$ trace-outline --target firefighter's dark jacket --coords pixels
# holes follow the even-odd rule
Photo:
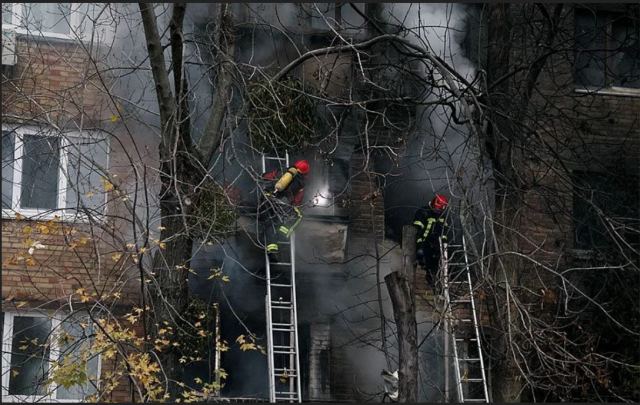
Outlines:
[[[447,229],[445,210],[435,210],[427,206],[419,209],[415,215],[413,225],[417,227],[418,230],[416,243],[419,245],[423,244],[431,246],[438,246],[438,237],[442,236],[443,242],[447,239],[446,235]]]

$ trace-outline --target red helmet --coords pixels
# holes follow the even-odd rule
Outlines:
[[[431,208],[438,210],[444,210],[448,205],[448,201],[447,197],[441,194],[436,193],[434,198],[431,200],[430,204]]]
[[[308,173],[310,168],[309,164],[307,160],[299,160],[294,163],[294,167],[301,173],[303,174],[307,174]]]

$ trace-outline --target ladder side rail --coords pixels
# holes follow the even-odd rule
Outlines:
[[[296,381],[298,396],[298,402],[302,402],[301,393],[301,374],[299,358],[298,326],[297,311],[297,305],[295,273],[295,232],[291,235],[290,244],[291,282],[292,287],[291,296],[292,310],[294,330],[295,366]],[[288,160],[288,153],[287,158]]]
[[[269,399],[271,403],[275,403],[275,373],[274,364],[273,341],[273,332],[271,316],[270,299],[270,294],[267,294],[265,298],[266,311],[267,323],[267,349],[268,353],[267,357],[268,361],[269,391]]]
[[[475,302],[471,277],[470,266],[466,245],[466,240],[464,234],[462,239],[465,258],[466,272],[469,289],[470,299],[472,310],[474,329],[478,351],[478,357],[480,360],[480,365],[485,401],[489,403],[489,399],[487,382],[481,343],[480,336],[478,314],[476,310]]]

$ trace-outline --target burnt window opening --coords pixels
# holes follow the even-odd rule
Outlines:
[[[329,393],[330,387],[330,350],[327,348],[320,350],[319,354],[320,374],[320,389],[323,394]]]
[[[613,12],[581,8],[577,8],[575,12],[575,58],[574,75],[576,84],[588,87],[613,87],[640,88],[640,13],[636,7],[629,9],[627,13]]]
[[[309,389],[310,351],[310,323],[300,323],[298,330],[298,335],[300,351],[299,355],[299,359],[301,375],[302,400],[309,401]]]
[[[605,257],[614,252],[617,246],[623,247],[627,244],[637,249],[640,244],[640,221],[639,217],[640,191],[640,178],[636,176],[611,173],[601,173],[586,171],[574,171],[573,176],[574,191],[573,200],[574,246],[576,249],[594,250]]]

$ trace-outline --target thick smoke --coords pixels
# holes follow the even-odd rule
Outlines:
[[[452,108],[442,105],[419,107],[416,112],[416,127],[408,142],[407,151],[400,161],[397,180],[389,183],[386,195],[387,221],[393,238],[399,238],[402,224],[410,222],[412,213],[420,206],[424,206],[437,191],[450,197],[451,207],[457,207],[463,199],[467,206],[478,200],[483,187],[487,187],[488,174],[485,170],[486,165],[477,148],[477,143],[467,125],[456,124],[452,119]],[[471,10],[466,4],[389,4],[385,10],[388,23],[400,24],[408,31],[407,38],[440,58],[468,81],[472,81],[477,69],[465,55],[469,52],[462,46]],[[438,88],[428,95],[424,102],[433,102],[446,99],[451,93],[444,88]],[[461,121],[470,117],[461,116],[461,103],[455,103],[457,116]],[[437,70],[433,76],[440,86],[445,84]],[[398,192],[402,190],[413,190],[413,193]]]
[[[373,395],[383,389],[380,372],[383,368],[396,368],[397,356],[393,341],[392,314],[384,283],[381,287],[391,363],[390,367],[381,353],[380,324],[377,290],[375,249],[370,240],[365,243],[354,242],[348,246],[351,257],[363,256],[342,265],[331,265],[317,257],[312,246],[301,246],[298,253],[300,270],[308,281],[299,286],[300,322],[328,322],[335,328],[332,346],[343,353],[353,371],[345,385],[356,385],[374,401],[382,397]],[[217,246],[197,246],[192,266],[198,275],[191,275],[189,282],[194,296],[220,303],[223,336],[234,348],[223,356],[223,366],[229,373],[230,379],[223,393],[232,396],[266,396],[267,382],[266,357],[256,352],[240,352],[232,342],[248,328],[260,338],[264,338],[264,255],[247,237],[236,236]],[[385,190],[386,217],[391,236],[397,241],[402,224],[410,223],[414,211],[429,200],[434,192],[443,192],[459,199],[468,192],[478,170],[478,151],[469,148],[467,128],[450,122],[451,109],[444,107],[430,107],[417,110],[418,122],[399,164]],[[142,133],[158,133],[158,108],[137,5],[120,5],[114,46],[109,56],[110,65],[123,67],[113,92],[122,105],[123,116],[138,122]],[[471,79],[475,73],[474,65],[465,57],[461,44],[465,28],[466,6],[457,4],[386,4],[383,14],[389,23],[402,25],[409,30],[408,39],[439,56],[464,77]],[[293,4],[273,4],[251,3],[245,11],[234,5],[238,17],[257,25],[254,31],[246,31],[238,38],[240,64],[256,67],[255,74],[282,65],[302,51],[292,44],[301,23],[305,23],[299,7]],[[251,200],[255,183],[243,168],[252,166],[259,172],[259,160],[247,147],[246,125],[240,120],[216,164],[215,173],[240,189],[245,200]],[[188,78],[192,92],[190,102],[195,137],[201,133],[211,108],[215,80],[209,75],[212,56],[190,43],[185,50]],[[185,22],[187,35],[207,33],[208,25],[215,22],[215,4],[188,4]],[[440,368],[433,365],[440,354],[437,336],[426,341],[421,350],[429,354],[422,362],[422,370],[435,387],[424,398],[437,399],[436,393],[442,385]],[[378,246],[378,255],[385,255],[380,264],[380,280],[399,265],[398,249],[393,249],[393,241]],[[345,169],[324,172],[317,170],[309,182],[307,199],[328,189],[321,179],[329,173],[346,173]],[[223,285],[208,278],[211,267],[221,267],[232,282]],[[160,31],[165,32],[171,10],[171,5],[162,5],[158,7]],[[354,145],[341,145],[338,151],[341,162],[348,162]],[[347,7],[342,19],[355,21],[353,26],[361,26],[351,8]],[[343,131],[348,137],[357,135],[357,127],[350,122]],[[422,337],[433,325],[423,322],[419,328]],[[432,101],[443,94],[434,93],[426,101]],[[304,232],[304,221],[299,232]],[[318,160],[313,166],[321,167]],[[239,95],[234,93],[237,104]]]

